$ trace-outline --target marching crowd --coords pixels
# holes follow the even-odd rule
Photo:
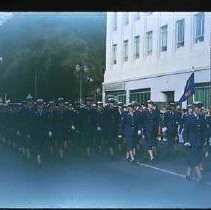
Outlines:
[[[195,169],[197,175],[198,181],[202,180],[203,163],[203,158],[208,156],[211,143],[211,107],[205,110],[202,103],[196,102],[184,109],[178,108],[175,103],[170,103],[165,109],[160,110],[157,104],[149,100],[146,105],[134,102],[126,106],[110,98],[104,106],[102,102],[94,102],[92,98],[86,98],[85,104],[65,102],[64,98],[59,98],[55,101],[46,102],[42,99],[34,100],[30,95],[21,103],[10,103],[7,105],[0,105],[0,141],[10,146],[22,154],[29,160],[36,160],[38,164],[42,164],[47,158],[53,157],[63,159],[67,153],[73,152],[79,155],[85,154],[88,158],[95,153],[107,153],[111,158],[118,154],[124,156],[125,160],[137,164],[137,154],[140,155],[140,148],[143,148],[149,159],[153,164],[157,163],[159,156],[158,142],[166,141],[167,146],[166,150],[169,156],[173,154],[178,144],[183,144],[187,150],[187,180],[192,180],[192,169]]]

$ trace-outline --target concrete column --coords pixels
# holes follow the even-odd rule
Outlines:
[[[103,83],[102,88],[102,100],[104,106],[105,104],[105,88]]]
[[[130,104],[129,103],[129,90],[126,90],[126,105]]]

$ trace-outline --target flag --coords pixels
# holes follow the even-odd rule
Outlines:
[[[181,97],[179,101],[179,105],[180,104],[185,101],[191,96],[194,94],[195,87],[194,80],[194,73],[192,73],[186,83],[186,84],[183,95]]]

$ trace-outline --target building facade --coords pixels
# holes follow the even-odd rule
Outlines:
[[[194,97],[195,100],[202,100],[206,106],[211,104],[210,80],[211,52],[211,12],[107,12],[107,18],[106,45],[106,68],[104,76],[103,89],[103,101],[105,102],[108,97],[115,97],[117,101],[121,101],[126,104],[136,100],[144,104],[149,99],[159,103],[164,104],[170,102],[177,102],[182,95],[187,81],[193,70],[195,74],[195,83],[196,87]],[[192,99],[189,99],[190,104]]]

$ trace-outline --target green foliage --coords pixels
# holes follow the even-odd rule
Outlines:
[[[88,64],[91,68],[91,76],[95,82],[88,86],[84,81],[84,95],[85,93],[85,88],[88,89],[87,95],[92,95],[97,85],[101,84],[103,80],[103,69],[105,65],[105,14],[98,12],[87,12],[43,13],[30,13],[14,13],[13,17],[0,27],[0,56],[3,57],[3,62],[0,66],[0,95],[7,93],[8,97],[12,99],[24,98],[29,93],[34,94],[35,75],[37,71],[37,97],[42,97],[46,99],[56,98],[62,96],[68,99],[77,99],[79,94],[79,82],[76,78],[75,68],[76,64]]]

